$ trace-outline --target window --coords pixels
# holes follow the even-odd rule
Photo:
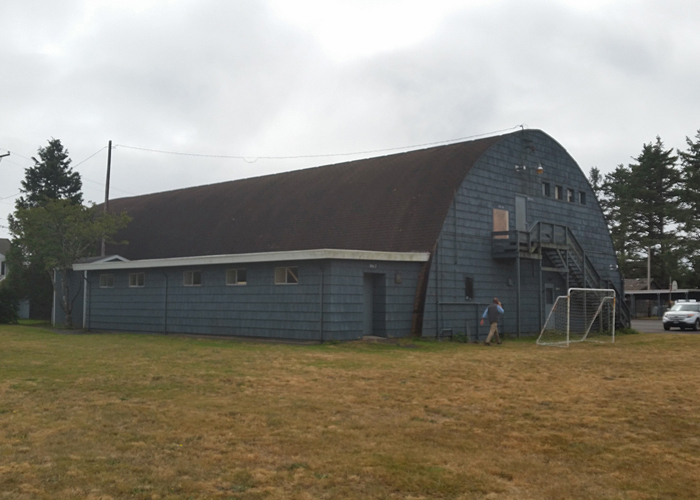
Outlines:
[[[555,199],[560,200],[564,199],[563,198],[563,187],[561,186],[555,186]]]
[[[183,274],[183,286],[201,286],[202,283],[201,278],[201,271],[185,271]]]
[[[401,284],[402,282],[402,274],[400,273],[395,273],[395,284]]]
[[[547,197],[551,197],[551,194],[550,183],[544,182],[542,184],[542,192],[543,196]]]
[[[129,276],[129,287],[144,287],[145,285],[145,273],[130,273]]]
[[[579,203],[582,205],[586,205],[586,193],[582,191],[580,191],[579,194]]]
[[[473,278],[471,277],[465,277],[465,299],[468,300],[473,300],[474,296],[474,287]]]
[[[298,284],[298,267],[276,267],[275,270],[275,277],[274,275],[275,284]]]
[[[100,277],[100,288],[113,288],[114,286],[114,274],[101,274]],[[142,279],[142,285],[140,286],[143,286],[143,281]]]
[[[226,285],[243,285],[247,284],[247,274],[246,269],[228,269],[226,272]]]
[[[502,233],[494,235],[494,239],[508,239],[509,223],[509,214],[507,210],[493,208],[493,231],[496,233]]]
[[[574,203],[575,201],[575,194],[574,190],[569,188],[568,190],[567,188],[567,201],[571,203]]]

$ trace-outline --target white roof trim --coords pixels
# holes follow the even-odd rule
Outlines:
[[[385,261],[418,262],[427,262],[430,257],[430,253],[414,252],[389,252],[354,250],[328,249],[238,254],[184,257],[180,258],[151,259],[128,261],[118,261],[85,263],[72,265],[75,271],[135,269],[188,266],[196,266],[226,264],[235,264],[269,262],[329,259],[364,260]]]
[[[124,262],[128,262],[128,259],[125,258],[119,255],[114,254],[116,255],[107,256],[95,261],[89,263],[92,264],[103,263],[108,262],[119,261]]]

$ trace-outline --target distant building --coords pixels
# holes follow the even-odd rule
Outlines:
[[[8,239],[0,238],[0,281],[4,280],[7,275],[7,271],[6,256],[10,249],[10,240]]]
[[[646,278],[624,278],[624,288],[626,292],[632,291],[645,290],[656,290],[660,289],[657,283],[652,279],[650,284]]]
[[[315,168],[110,201],[110,211],[126,211],[134,220],[116,238],[130,242],[124,246],[108,246],[107,257],[75,264],[71,285],[77,296],[73,322],[88,329],[201,334],[313,340],[347,340],[369,335],[396,337],[456,333],[484,336],[485,328],[478,325],[483,308],[497,295],[505,305],[504,330],[511,334],[538,332],[558,295],[565,295],[568,287],[615,288],[621,298],[624,290],[611,239],[601,210],[584,173],[564,148],[541,130],[525,130],[505,135]],[[54,322],[63,321],[62,310],[54,305]],[[623,323],[629,320],[624,308],[617,315]]]

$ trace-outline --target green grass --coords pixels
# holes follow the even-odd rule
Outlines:
[[[372,498],[527,499],[691,499],[700,491],[700,376],[696,354],[700,345],[700,335],[624,335],[613,345],[577,345],[568,349],[537,347],[532,339],[507,342],[499,348],[452,342],[404,341],[397,345],[358,342],[304,346],[153,335],[56,333],[38,326],[0,326],[0,499],[134,498],[139,499],[235,498],[240,499]]]

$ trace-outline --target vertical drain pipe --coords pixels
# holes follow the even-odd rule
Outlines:
[[[320,284],[320,309],[319,326],[320,330],[319,333],[320,339],[320,343],[323,344],[324,342],[324,268],[322,263],[320,266],[321,275]]]
[[[164,315],[164,320],[163,333],[166,334],[168,333],[167,327],[168,323],[168,277],[165,271],[161,271],[165,279],[165,292]]]

